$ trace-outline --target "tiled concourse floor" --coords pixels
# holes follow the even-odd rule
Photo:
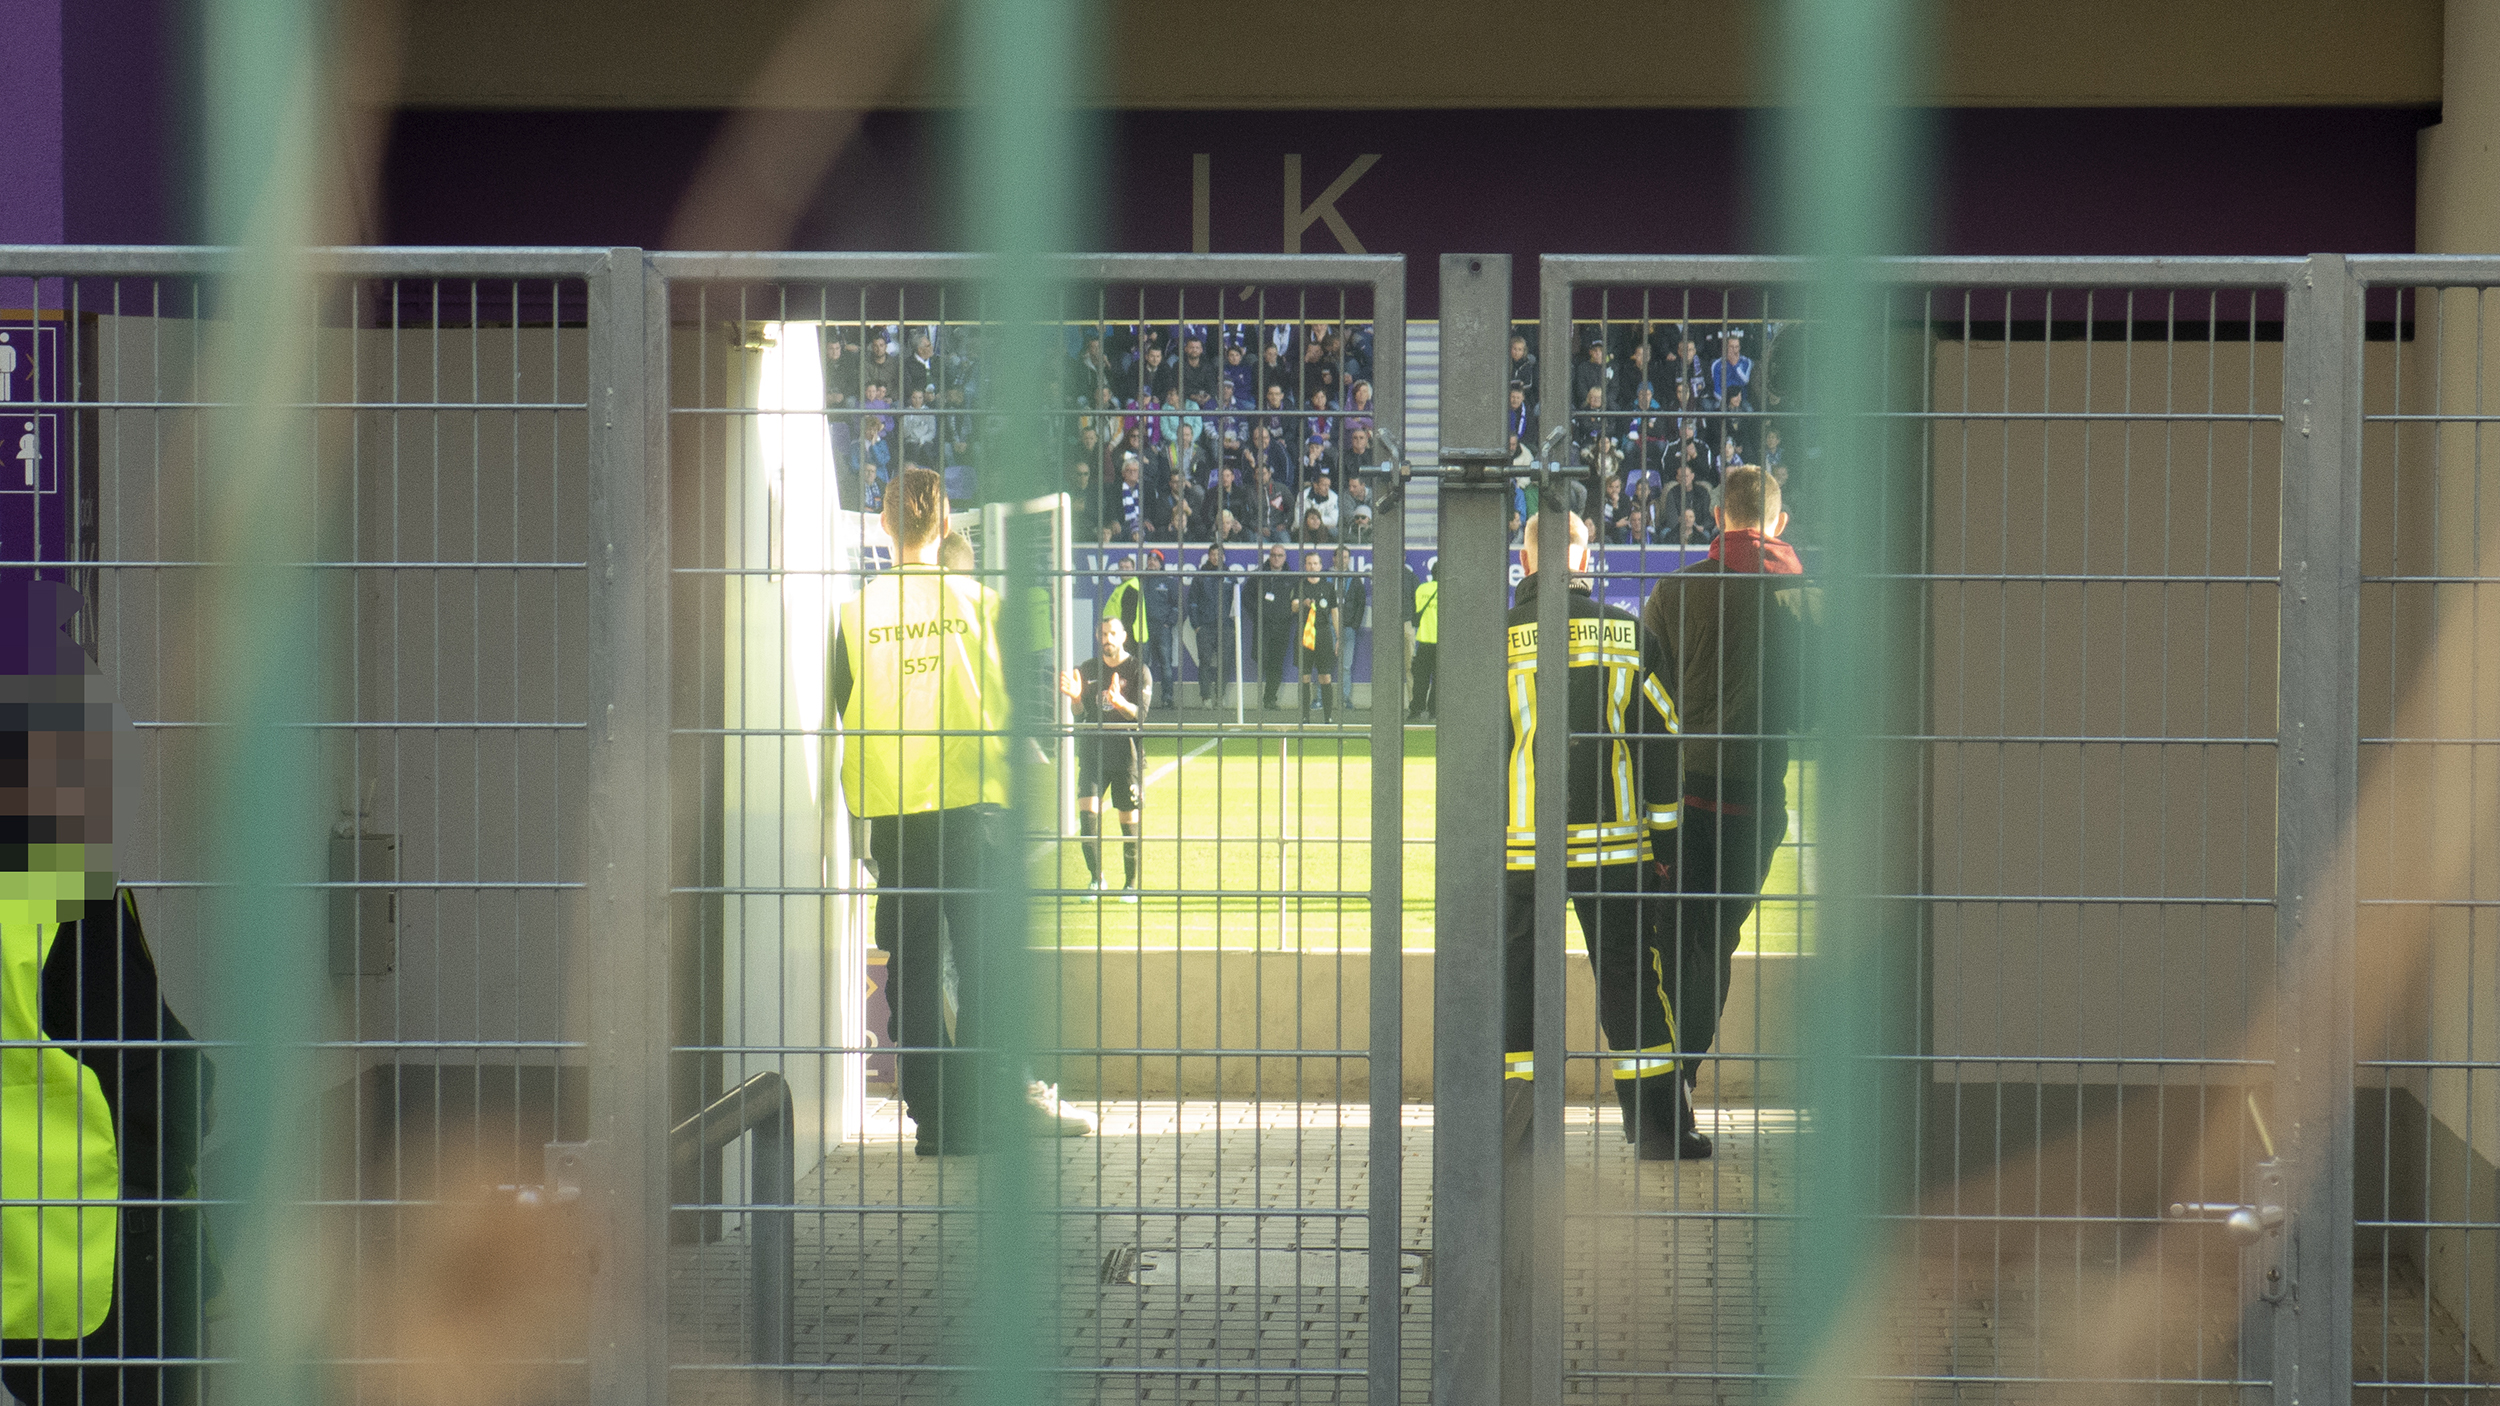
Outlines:
[[[2238,1326],[2237,1257],[2218,1234],[2176,1227],[1921,1221],[1852,1326],[1851,1385],[1800,1393],[1763,1375],[1788,1367],[1795,1120],[1784,1110],[1703,1110],[1719,1152],[1706,1163],[1640,1164],[1609,1111],[1594,1123],[1583,1106],[1566,1125],[1565,1397],[1572,1402],[1727,1403],[1791,1400],[2082,1402],[2235,1401],[2229,1380]],[[1101,1104],[1099,1135],[1049,1145],[1042,1201],[1064,1208],[1053,1244],[1058,1302],[1043,1308],[1066,1402],[1362,1402],[1371,1312],[1361,1211],[1368,1199],[1368,1125],[1360,1105],[1150,1101]],[[943,1402],[961,1398],[984,1331],[975,1313],[980,1158],[918,1159],[889,1108],[800,1182],[798,1223],[797,1354],[796,1402]],[[2357,1401],[2500,1404],[2491,1362],[2465,1363],[2456,1326],[2426,1304],[2410,1265],[2369,1262],[2357,1277],[2355,1355],[2359,1379],[2478,1384],[2437,1390],[2361,1389]],[[678,1400],[747,1402],[756,1375],[700,1365],[738,1363],[744,1338],[746,1243],[737,1228],[715,1245],[678,1250],[671,1283]],[[1431,1299],[1430,1109],[1410,1106],[1404,1130],[1401,1332],[1404,1401],[1428,1401]]]

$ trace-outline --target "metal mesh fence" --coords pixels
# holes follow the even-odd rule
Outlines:
[[[2496,961],[2489,894],[2490,644],[2482,621],[2491,599],[2490,511],[2481,484],[2492,422],[2488,367],[2491,271],[2478,260],[2355,260],[2366,294],[2367,337],[2360,342],[2360,791],[2353,831],[2359,883],[2360,960],[2355,968],[2357,1069],[2356,1248],[2358,1275],[2354,1354],[2361,1381],[2384,1399],[2468,1399],[2493,1392],[2500,1363],[2499,1215],[2493,1170],[2500,1050],[2490,994]]]
[[[316,685],[295,744],[314,757],[321,832],[291,837],[318,865],[319,928],[281,934],[272,982],[314,990],[281,1119],[300,1155],[273,1188],[293,1212],[324,1374],[344,1393],[547,1387],[581,1360],[568,1229],[516,1211],[515,1188],[542,1182],[545,1145],[584,1136],[582,1061],[565,1004],[567,910],[581,870],[589,421],[583,314],[589,255],[431,260],[341,257],[290,339],[301,357],[304,394],[272,413],[273,443],[300,473],[281,488],[309,505],[314,637],[294,641]],[[127,1044],[107,1093],[120,1160],[120,1266],[83,1286],[112,1308],[94,1337],[48,1332],[11,1350],[108,1364],[7,1369],[12,1392],[97,1393],[117,1369],[128,1400],[174,1389],[151,1360],[231,1354],[214,1330],[241,1215],[234,1135],[219,1136],[215,1066],[266,1034],[214,997],[222,973],[247,960],[211,940],[217,838],[254,819],[219,812],[211,761],[229,722],[209,702],[215,612],[250,612],[214,574],[236,524],[218,521],[236,465],[219,462],[222,423],[240,414],[215,363],[230,319],[207,256],[186,251],[47,251],[11,260],[5,294],[17,468],[9,570],[72,583],[86,604],[75,626],[133,724],[112,753],[123,946],[82,951],[44,979],[88,1013],[69,1033]],[[500,1237],[511,1252],[504,1291],[541,1301],[462,1354],[442,1262]],[[164,1018],[98,1029],[101,1010],[155,1004],[160,976]],[[60,1039],[62,1015],[47,1005],[41,1029],[11,1030],[12,1040]],[[44,1194],[12,1175],[10,1198]],[[76,566],[47,550],[64,533]]]
[[[1434,911],[1439,728],[1408,716],[1409,621],[1435,555],[1402,512],[1403,271],[1397,260],[1088,260],[1066,266],[1050,407],[1014,417],[983,400],[984,356],[1004,343],[970,260],[390,251],[321,256],[300,332],[304,391],[268,418],[312,521],[306,720],[323,833],[300,836],[320,919],[276,948],[312,989],[281,1122],[303,1154],[271,1192],[299,1239],[319,1372],[335,1398],[952,1399],[973,1379],[987,1155],[913,1113],[907,1060],[959,1095],[990,1052],[1016,1065],[980,1088],[1033,1133],[1049,1375],[1077,1400],[1424,1398],[1438,1238],[1495,1235],[1501,1207],[1431,1200],[1433,990],[1456,917]],[[1776,729],[1720,719],[1683,732],[1677,888],[1646,900],[1684,947],[1731,945],[1721,1001],[1708,963],[1656,971],[1679,1012],[1722,1004],[1692,1087],[1710,1158],[1643,1162],[1623,1131],[1588,968],[1569,958],[1556,1232],[1545,1345],[1573,1399],[1768,1399],[1796,1389],[1813,1229],[1814,1044],[1845,1006],[1885,1011],[1869,1177],[1883,1230],[1846,1375],[1903,1399],[2030,1399],[2073,1383],[2166,1400],[2265,1390],[2325,1365],[2376,1400],[2479,1400],[2494,1388],[2494,955],[2487,913],[2483,327],[2500,274],[2469,260],[1907,267],[1888,295],[1873,438],[1835,436],[1820,413],[1814,310],[1777,264],[1552,260],[1523,450],[1558,432],[1563,481],[1520,480],[1520,517],[1577,478],[1598,523],[1593,593],[1634,615],[1708,551],[1732,462],[1779,467],[1802,595],[1860,589],[1882,601],[1888,673],[1814,683],[1776,789],[1696,785]],[[211,996],[239,959],[218,947],[215,761],[227,725],[208,692],[219,584],[222,296],[205,252],[14,251],[0,265],[6,566],[82,592],[76,627],[134,724],[116,743],[115,865],[182,1031],[124,1032],[172,1067],[267,1038]],[[965,729],[941,711],[842,726],[843,615],[896,563],[883,497],[915,463],[934,471],[960,558],[943,579],[997,594],[1010,724]],[[211,1309],[250,1206],[209,1094],[173,1076],[155,1150],[121,1131],[120,1223],[173,1248],[116,1281],[166,1332],[83,1344],[87,1372],[235,1356]],[[994,731],[1015,780],[984,868],[914,868],[949,835],[882,833],[845,790],[851,738],[973,740]],[[1874,758],[1876,903],[1835,908],[1824,867],[1839,809],[1822,766],[1837,736]],[[1105,613],[1154,691],[1133,728],[1103,697]],[[1030,1013],[1030,1046],[993,1053],[976,1029],[984,1000]],[[954,899],[996,888],[1007,864],[1025,894],[1011,921]],[[44,1010],[18,1049],[93,1050]],[[1000,990],[985,944],[1020,926],[1021,976]],[[1321,543],[1301,511],[1322,467],[1338,510]],[[196,1172],[176,1177],[183,1104],[205,1116]],[[1842,475],[1872,477],[1879,513],[1840,516]],[[1872,984],[1838,999],[1815,976],[1845,954]],[[1872,573],[1835,577],[1835,547],[1873,543]],[[9,1173],[11,1215],[45,1203]]]

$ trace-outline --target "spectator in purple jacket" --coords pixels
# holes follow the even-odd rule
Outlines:
[[[1231,381],[1219,382],[1214,403],[1209,408],[1210,438],[1215,441],[1236,442],[1247,440],[1250,420],[1244,412],[1249,408],[1247,400],[1237,396]]]
[[[1333,398],[1328,388],[1316,385],[1309,394],[1306,407],[1313,412],[1304,425],[1303,434],[1309,441],[1333,446],[1335,419],[1328,413],[1333,407]]]
[[[1700,355],[1695,341],[1688,336],[1679,341],[1676,370],[1678,379],[1690,391],[1691,403],[1697,405],[1709,394],[1708,364]],[[1679,393],[1678,406],[1687,403]]]
[[[871,378],[866,385],[862,405],[864,409],[878,410],[891,409],[894,403],[887,396],[887,384],[883,379]],[[890,441],[897,427],[892,416],[871,416],[868,418],[881,426],[881,435]]]

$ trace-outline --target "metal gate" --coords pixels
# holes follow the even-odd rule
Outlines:
[[[670,1110],[701,1131],[675,1172],[669,1355],[681,1396],[738,1400],[761,1371],[806,1399],[954,1400],[993,1355],[1000,1316],[1034,1317],[1032,1387],[1095,1400],[1213,1399],[1395,1399],[1405,1290],[1430,1279],[1400,1204],[1402,862],[1402,725],[1404,533],[1386,469],[1403,400],[1402,259],[1101,258],[1063,262],[1048,405],[1015,409],[1000,360],[1036,344],[996,318],[987,265],[974,257],[655,255],[652,306],[666,308],[671,814]],[[849,812],[827,727],[828,624],[893,549],[875,513],[907,463],[941,471],[969,569],[1027,616],[1031,659],[1007,658],[1027,779],[1013,852],[1026,861],[1025,966],[1006,978],[1001,941],[947,904],[945,962],[923,966],[901,906],[932,882]],[[1050,1133],[1019,1169],[1031,1232],[1019,1283],[999,1269],[1001,1150],[976,1131],[973,1157],[913,1102],[909,1062],[983,1044],[1003,1001],[1023,1003],[1031,1034],[1015,1086]],[[1058,677],[1095,653],[1103,616],[1120,615],[1153,689],[1145,720],[1115,742],[1061,696]],[[1327,508],[1316,534],[1231,474],[1236,453]],[[1343,638],[1315,653],[1332,620],[1294,616],[1297,639],[1261,622],[1325,588]],[[1039,421],[1049,471],[1010,488],[1022,418]],[[795,1143],[718,1152],[758,1123]],[[1132,746],[1142,768],[1125,800],[1113,757]],[[1206,527],[1229,513],[1243,534],[1217,546]]]
[[[1504,1344],[1509,1396],[1651,1399],[1664,1389],[1762,1400],[1856,1381],[1882,1395],[1997,1399],[2085,1381],[2151,1394],[2222,1389],[2343,1398],[2355,1382],[2419,1392],[2488,1385],[2491,1215],[2470,1130],[2491,1125],[2489,1036],[2468,973],[2489,958],[2461,837],[2433,864],[2408,859],[2414,829],[2382,780],[2356,822],[2356,740],[2391,752],[2478,743],[2469,635],[2481,522],[2469,499],[2480,429],[2480,287],[2398,293],[2481,274],[2440,260],[1909,261],[1870,270],[1881,328],[1860,333],[1817,324],[1812,271],[1780,260],[1547,257],[1542,272],[1543,491],[1581,481],[1608,520],[1630,511],[1603,479],[1672,469],[1678,419],[1736,438],[1734,462],[1779,463],[1811,583],[1859,595],[1871,671],[1815,683],[1825,715],[1787,779],[1789,845],[1773,857],[1697,1095],[1720,1152],[1708,1163],[1635,1164],[1598,1113],[1540,1104],[1499,1293],[1444,1305],[1439,1333]],[[1630,543],[1601,546],[1595,588],[1633,607],[1689,552]],[[1541,1001],[1538,1046],[1597,1061],[1592,1034]],[[1829,356],[1839,335],[1870,367],[1871,403],[1843,404]],[[1564,963],[1560,888],[1540,892],[1540,971]],[[2353,834],[2381,847],[2372,895],[2355,905]],[[1498,1176],[1435,1206],[1441,1218],[1494,1209]],[[1723,403],[1707,364],[1723,356],[1756,399]],[[2406,671],[2445,666],[2451,695],[2426,704]],[[1703,397],[1668,400],[1667,378],[1700,364]],[[2355,949],[2355,915],[2381,911],[2394,928]],[[1448,1379],[1452,1400],[1497,1399],[1482,1377]],[[2366,1100],[2355,1211],[2355,1082]],[[1659,380],[1655,410],[1616,376]],[[1855,758],[1838,794],[1817,772]]]

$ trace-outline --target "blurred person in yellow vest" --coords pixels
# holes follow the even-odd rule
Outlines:
[[[1408,721],[1418,721],[1435,713],[1434,684],[1437,666],[1437,649],[1439,618],[1438,601],[1438,559],[1431,568],[1431,578],[1415,588],[1410,628],[1413,641],[1413,659],[1410,682],[1411,701],[1407,716]]]
[[[1141,564],[1149,556],[1159,570],[1160,553],[1124,556],[1119,569],[1126,576],[1106,598],[1101,614],[1102,618],[1120,620],[1128,645],[1143,653],[1153,639],[1153,627]],[[1158,683],[1169,682],[1158,677]]]
[[[114,709],[110,688],[66,627],[84,602],[59,583],[13,581],[0,586],[0,878],[0,1062],[0,1383],[22,1402],[190,1402],[194,1397],[202,1293],[209,1287],[200,1214],[193,1205],[209,1070],[190,1032],[166,1005],[134,896],[116,883],[112,845]]]

